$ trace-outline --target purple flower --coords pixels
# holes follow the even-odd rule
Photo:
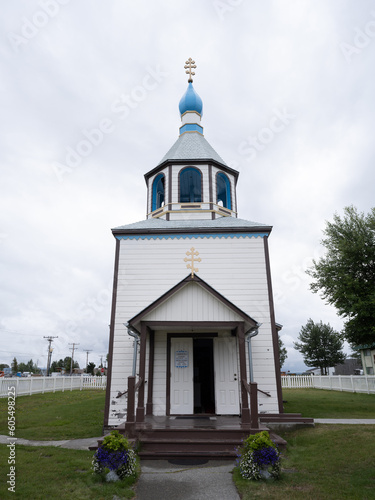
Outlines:
[[[265,447],[267,448],[262,448],[253,452],[253,457],[255,462],[260,466],[265,466],[272,465],[278,462],[279,460],[279,454],[277,450],[275,448],[271,447]]]
[[[95,457],[102,467],[106,467],[111,470],[115,470],[126,463],[128,459],[128,451],[110,451],[103,448],[100,446],[95,454]]]

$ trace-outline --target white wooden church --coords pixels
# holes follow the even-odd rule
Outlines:
[[[278,333],[274,315],[268,246],[271,226],[238,218],[236,189],[239,173],[228,166],[204,137],[202,124],[202,101],[192,85],[194,62],[189,58],[185,67],[189,76],[188,87],[179,104],[181,123],[177,140],[157,165],[145,174],[147,190],[147,215],[145,220],[112,229],[116,244],[113,298],[110,331],[108,381],[104,429],[118,426],[133,435],[146,439],[147,430],[188,429],[206,428],[205,437],[215,428],[217,434],[210,434],[213,442],[224,429],[257,429],[259,422],[282,418],[283,409],[278,348]],[[177,450],[177,440],[181,439],[179,450],[183,448],[183,434],[171,436]]]

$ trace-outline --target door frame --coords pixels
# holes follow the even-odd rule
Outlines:
[[[250,424],[249,395],[247,391],[247,376],[245,334],[245,323],[241,321],[230,321],[226,322],[210,321],[197,322],[185,321],[141,321],[141,336],[140,357],[139,374],[141,381],[145,380],[146,364],[145,362],[147,333],[158,330],[163,331],[167,333],[166,373],[166,416],[170,416],[170,378],[171,374],[170,357],[170,343],[168,339],[170,335],[175,335],[190,336],[199,335],[216,336],[218,331],[230,331],[232,335],[237,336],[238,342],[239,365],[240,381],[240,402],[241,420],[242,424]],[[139,389],[138,400],[138,405],[136,413],[136,423],[144,422],[145,409],[144,406],[144,384],[142,383]],[[149,385],[148,390],[148,402],[150,402],[148,409],[152,414],[152,406],[153,385]],[[149,358],[149,372],[153,373],[154,365],[154,358]],[[182,333],[177,333],[179,329]]]
[[[217,332],[196,333],[186,332],[179,333],[167,333],[167,355],[166,378],[166,415],[169,416],[171,415],[171,400],[170,396],[171,390],[171,377],[172,373],[171,358],[171,338],[177,338],[186,337],[194,339],[196,338],[200,339],[204,338],[208,338],[212,339],[219,336]],[[194,387],[192,383],[192,389],[194,392]],[[194,362],[193,358],[191,362]]]

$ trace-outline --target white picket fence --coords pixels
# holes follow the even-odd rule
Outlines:
[[[283,388],[314,388],[340,391],[359,392],[371,394],[375,394],[375,376],[339,375],[329,375],[325,376],[317,375],[289,375],[281,377]]]
[[[81,376],[70,376],[48,377],[24,377],[0,378],[0,397],[6,397],[10,394],[16,394],[16,396],[25,395],[29,395],[37,393],[54,392],[58,391],[90,389],[99,389],[104,390],[106,387],[107,376],[92,377],[83,375]]]

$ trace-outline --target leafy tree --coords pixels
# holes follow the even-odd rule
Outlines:
[[[301,342],[295,342],[294,347],[303,354],[305,365],[312,367],[319,367],[322,375],[327,373],[327,368],[339,364],[344,363],[346,356],[343,352],[343,342],[338,332],[334,331],[332,327],[328,324],[323,324],[321,320],[319,323],[314,323],[312,319],[309,319],[306,325],[302,327],[298,338]]]
[[[17,373],[18,371],[18,363],[16,357],[14,357],[14,358],[11,365],[12,371],[12,373]]]
[[[94,374],[95,364],[94,362],[89,362],[91,363],[88,363],[87,367],[87,371],[88,375],[90,373],[93,375]]]
[[[0,364],[0,370],[4,370],[4,368],[9,368],[9,365],[7,364]]]
[[[71,358],[72,357],[68,356],[64,358],[64,368],[67,373],[69,372],[70,373],[71,362]],[[79,366],[78,362],[74,361],[73,366],[73,368],[79,368]]]
[[[282,341],[280,337],[280,335],[278,338],[279,350],[280,368],[282,368],[288,356],[287,355],[287,350]]]
[[[323,233],[326,237],[321,241],[327,251],[325,256],[314,262],[312,266],[307,272],[314,280],[310,286],[314,293],[321,291],[323,299],[336,308],[340,316],[346,319],[343,334],[347,341],[355,346],[374,343],[375,337],[375,208],[372,208],[369,214],[359,213],[354,206],[344,208],[344,217],[335,214],[332,222],[327,222],[326,228]]]
[[[63,368],[64,370],[64,361],[65,360],[61,359],[60,360],[52,362],[50,371],[53,372],[60,372]]]
[[[26,363],[24,363],[22,362],[18,364],[18,371],[22,372],[26,372],[39,373],[40,371],[36,364],[34,363],[32,359],[31,359]]]

